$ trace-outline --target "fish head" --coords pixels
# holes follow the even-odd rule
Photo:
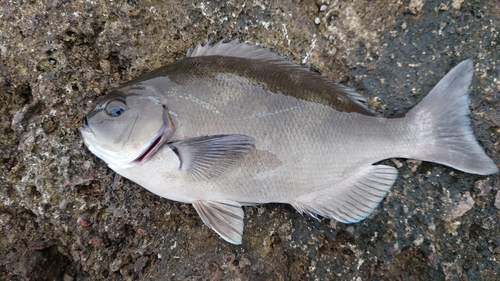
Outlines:
[[[82,120],[82,124],[78,129],[81,136],[88,149],[111,166],[115,167],[128,168],[146,161],[173,135],[175,129],[166,106],[158,99],[153,90],[143,87],[134,87],[114,90],[100,100],[97,104]]]

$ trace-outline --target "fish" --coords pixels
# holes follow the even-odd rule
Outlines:
[[[370,109],[365,98],[355,90],[332,81],[267,49],[234,40],[198,46],[184,58],[145,74],[112,90],[98,101],[93,109],[84,117],[78,130],[87,148],[118,174],[167,199],[192,204],[204,223],[229,243],[241,245],[244,225],[243,206],[263,204],[272,202],[290,204],[300,213],[339,221],[346,224],[359,222],[371,214],[383,199],[396,180],[398,172],[396,168],[377,162],[392,158],[407,158],[438,163],[467,173],[486,175],[498,172],[498,167],[477,142],[470,125],[469,88],[473,74],[473,63],[471,59],[463,61],[449,71],[421,101],[406,113],[396,116],[383,116]]]

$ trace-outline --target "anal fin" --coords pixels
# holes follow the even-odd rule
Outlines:
[[[192,203],[195,209],[205,224],[212,229],[226,241],[233,244],[241,244],[244,225],[243,218],[244,220],[244,214],[243,210],[238,202],[226,200],[224,201],[211,201],[197,200]]]
[[[333,218],[344,223],[354,223],[362,220],[372,213],[385,196],[387,192],[392,186],[397,176],[397,170],[392,167],[384,165],[373,165],[365,168],[335,186],[310,194],[300,197],[292,204],[299,212],[308,214],[314,217],[318,215],[328,218]]]

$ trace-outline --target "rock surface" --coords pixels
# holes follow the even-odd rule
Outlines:
[[[113,87],[145,72],[184,57],[187,49],[199,43],[236,38],[269,48],[296,62],[318,70],[323,75],[352,87],[367,96],[373,108],[388,115],[403,113],[422,99],[447,71],[466,58],[474,58],[475,72],[471,89],[471,120],[477,139],[496,163],[500,165],[500,37],[498,32],[500,1],[392,1],[388,0],[248,1],[81,1],[3,1],[0,5],[0,245],[0,280],[13,280],[274,280],[500,280],[500,175],[480,176],[467,174],[436,164],[402,159],[388,160],[387,164],[399,166],[398,180],[385,199],[370,217],[360,223],[349,225],[301,216],[289,205],[272,204],[245,208],[246,223],[242,246],[229,245],[203,224],[191,206],[163,199],[116,175],[86,149],[76,131],[81,119],[92,106],[94,101]]]

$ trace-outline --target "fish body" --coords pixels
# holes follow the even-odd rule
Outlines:
[[[277,202],[292,204],[299,212],[336,219],[345,223],[357,222],[368,216],[383,198],[397,177],[397,170],[389,166],[372,164],[388,158],[409,158],[440,163],[462,171],[484,175],[498,172],[498,168],[477,143],[470,127],[468,90],[473,72],[472,61],[466,60],[450,71],[419,104],[405,114],[391,118],[380,116],[366,106],[364,98],[353,90],[337,84],[288,61],[266,49],[233,41],[210,46],[198,47],[186,58],[153,71],[115,89],[105,96],[85,118],[79,130],[87,147],[118,173],[160,196],[173,200],[192,204],[204,222],[230,243],[240,244],[243,231],[243,205]]]

